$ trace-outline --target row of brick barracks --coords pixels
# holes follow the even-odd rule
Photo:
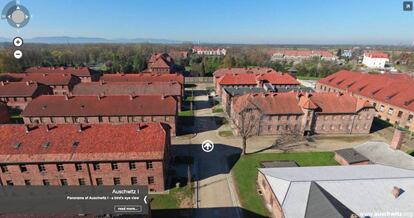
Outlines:
[[[28,125],[10,124],[0,125],[0,185],[5,186],[21,185],[54,186],[65,186],[90,185],[94,186],[105,185],[147,185],[152,193],[165,190],[166,172],[166,164],[169,158],[168,151],[170,144],[169,126],[159,123],[138,123],[136,124],[92,124],[84,125],[76,124],[54,125]]]
[[[383,74],[372,74],[361,72],[355,72],[342,70],[318,81],[316,85],[316,91],[321,92],[345,92],[357,98],[366,100],[372,104],[376,110],[376,117],[377,117],[392,124],[411,131],[414,131],[414,79],[407,74],[400,73],[394,74],[387,73]]]

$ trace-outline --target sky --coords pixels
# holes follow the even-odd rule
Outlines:
[[[20,0],[23,5],[27,7],[32,16],[28,25],[20,30],[19,34],[24,38],[47,36],[98,37],[110,39],[127,38],[151,38],[210,43],[242,43],[265,44],[411,44],[414,40],[414,12],[403,12],[403,1],[397,0]],[[12,37],[16,36],[16,30],[7,24],[6,20],[0,20],[0,37]],[[7,4],[9,0],[0,0],[0,8]]]

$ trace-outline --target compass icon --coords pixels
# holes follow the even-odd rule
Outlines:
[[[6,19],[9,24],[13,27],[17,28],[21,28],[27,25],[30,20],[31,16],[27,8],[16,1],[11,1],[3,8],[1,16],[2,19]]]

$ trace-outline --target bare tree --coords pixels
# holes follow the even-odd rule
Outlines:
[[[246,150],[247,146],[247,140],[251,137],[258,134],[259,129],[260,121],[262,118],[262,112],[256,107],[252,104],[251,103],[247,103],[242,109],[242,110],[237,113],[233,118],[233,123],[242,139],[242,149],[243,149],[242,153],[243,155],[247,154]]]
[[[281,150],[283,152],[287,152],[292,150],[295,148],[301,146],[298,143],[305,140],[305,138],[299,128],[291,128],[289,126],[285,127],[287,128],[282,136],[283,137],[278,137],[272,145],[272,148]]]

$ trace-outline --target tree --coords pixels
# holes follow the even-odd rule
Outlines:
[[[299,128],[293,129],[286,127],[288,128],[282,136],[277,138],[273,144],[272,145],[272,149],[278,149],[282,151],[283,152],[287,152],[299,146],[297,143],[301,141],[305,140],[305,138]]]
[[[245,155],[247,154],[247,140],[253,136],[258,134],[259,124],[260,126],[260,121],[262,118],[262,112],[256,107],[252,104],[248,102],[245,102],[240,111],[235,115],[233,119],[233,123],[242,139],[242,154]]]

